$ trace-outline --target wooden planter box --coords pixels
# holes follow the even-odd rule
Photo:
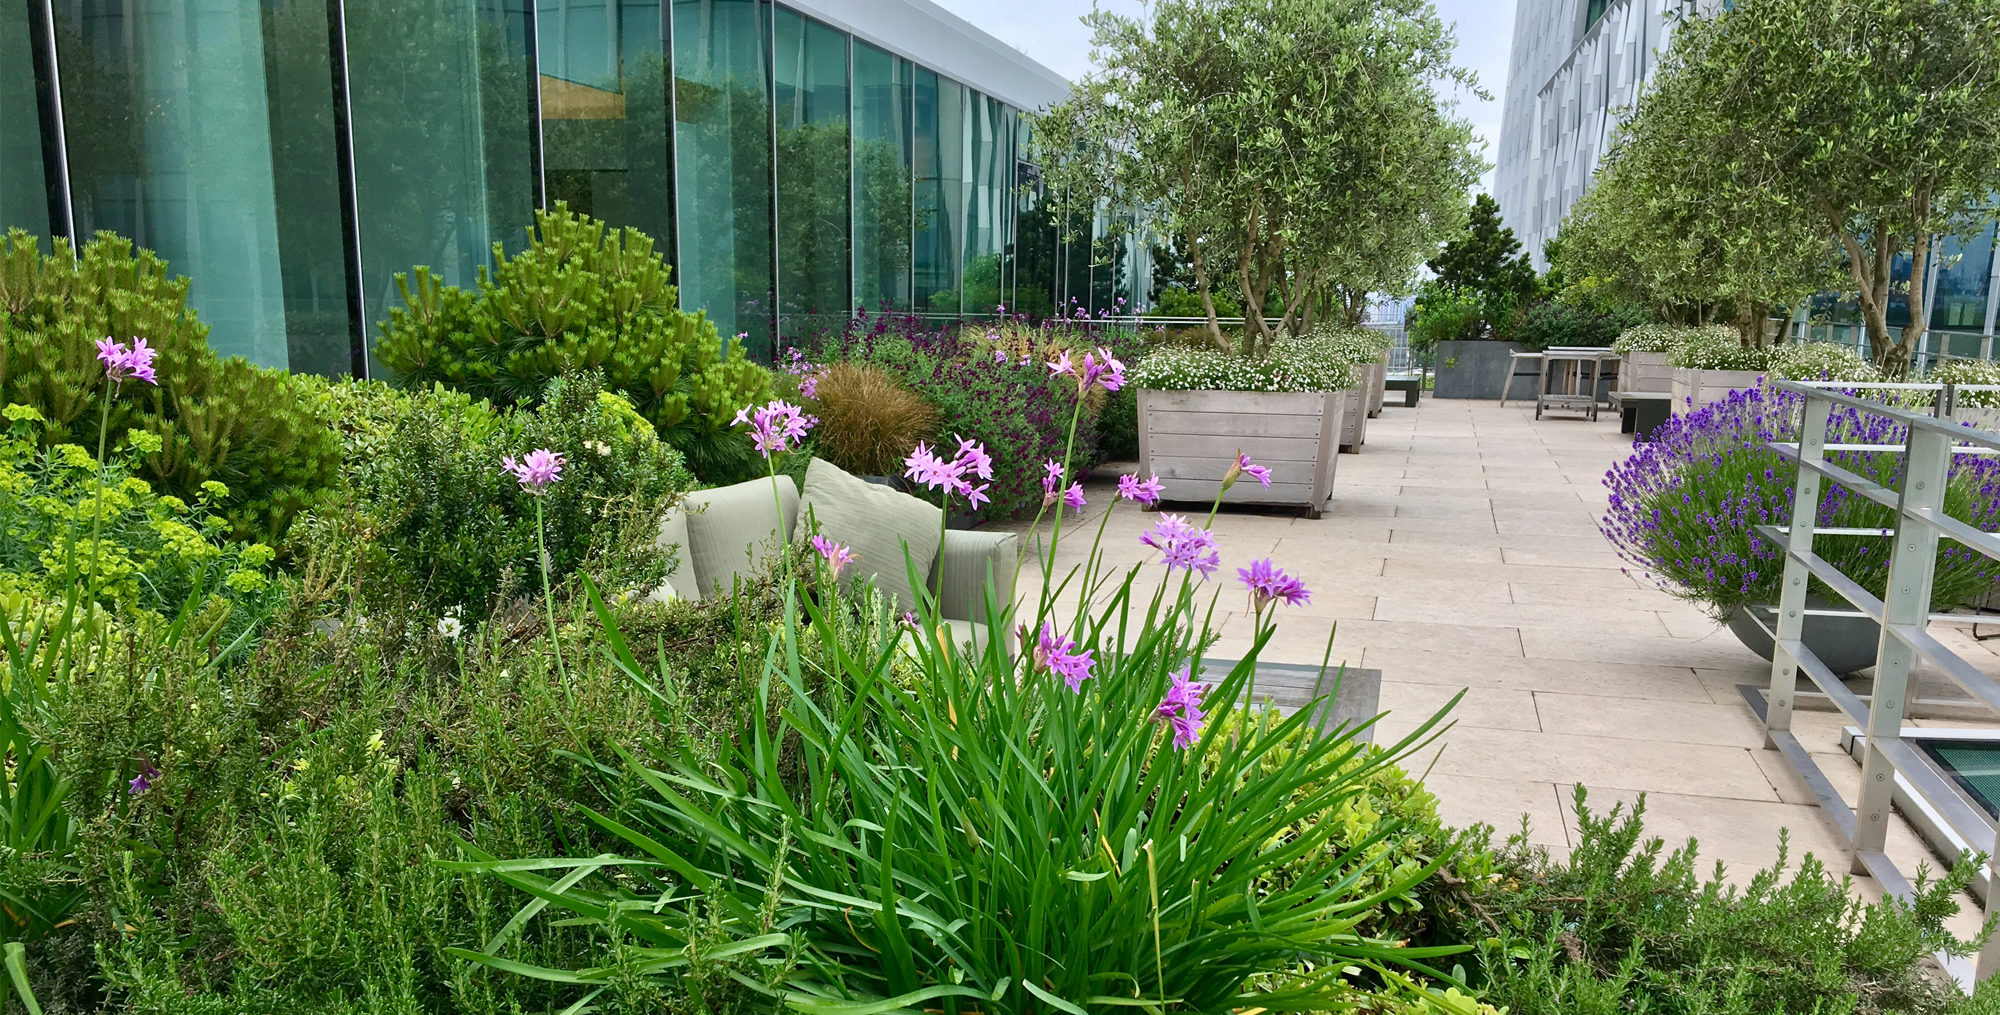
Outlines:
[[[1950,418],[1954,421],[1987,431],[2000,431],[2000,408],[1977,406],[1960,406],[1953,411]]]
[[[1365,440],[1365,433],[1369,416],[1366,410],[1369,399],[1369,388],[1364,377],[1363,382],[1356,387],[1342,391],[1344,406],[1341,416],[1339,445],[1341,452],[1357,454]]]
[[[1633,392],[1668,392],[1672,390],[1674,368],[1667,364],[1667,352],[1635,352],[1622,353],[1618,377],[1620,391]]]
[[[1527,351],[1527,346],[1510,342],[1453,340],[1438,343],[1436,355],[1436,371],[1433,397],[1441,399],[1499,399],[1512,368],[1511,352]],[[1515,384],[1515,392],[1527,389],[1529,399],[1533,397],[1533,381]]]
[[[1673,368],[1670,390],[1673,397],[1673,410],[1679,412],[1726,399],[1732,391],[1755,388],[1764,371],[1746,370],[1701,370],[1689,368]]]
[[[1372,418],[1380,415],[1384,402],[1387,374],[1387,352],[1384,351],[1382,358],[1366,367],[1368,380],[1367,384],[1368,394],[1366,415]]]
[[[1273,471],[1270,488],[1244,476],[1223,495],[1223,503],[1290,505],[1304,508],[1309,517],[1318,519],[1331,493],[1341,421],[1350,393],[1279,393],[1228,391],[1165,391],[1142,389],[1138,394],[1140,475],[1158,475],[1164,489],[1163,500],[1207,503],[1215,498],[1223,477],[1239,452]]]

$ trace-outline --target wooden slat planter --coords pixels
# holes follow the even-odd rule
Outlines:
[[[1384,351],[1381,359],[1366,366],[1368,395],[1367,416],[1372,418],[1380,415],[1384,402],[1388,364],[1387,362],[1388,352]]]
[[[1634,351],[1622,354],[1618,378],[1620,391],[1633,392],[1668,392],[1672,390],[1674,368],[1667,364],[1667,353]]]
[[[1223,494],[1223,503],[1293,505],[1304,508],[1310,518],[1318,518],[1331,494],[1340,424],[1350,392],[1282,393],[1227,391],[1163,391],[1142,389],[1138,395],[1140,474],[1158,476],[1164,488],[1163,500],[1207,502],[1215,498],[1223,477],[1239,452],[1272,470],[1272,484],[1268,489],[1246,476]]]
[[[1364,441],[1369,415],[1366,411],[1370,392],[1365,374],[1357,387],[1343,390],[1344,404],[1339,441],[1340,451],[1347,453],[1358,453]],[[1357,367],[1357,371],[1364,369]]]
[[[1701,370],[1689,368],[1673,368],[1670,391],[1673,397],[1672,405],[1675,412],[1684,412],[1692,408],[1727,399],[1732,391],[1755,388],[1764,371],[1744,370]]]

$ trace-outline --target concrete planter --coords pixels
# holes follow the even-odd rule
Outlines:
[[[1342,391],[1344,406],[1341,417],[1339,450],[1346,453],[1358,453],[1364,441],[1369,415],[1366,411],[1370,392],[1365,376],[1357,387]]]
[[[1223,503],[1299,506],[1312,518],[1319,517],[1331,493],[1341,422],[1353,393],[1346,391],[1315,393],[1277,393],[1230,391],[1165,391],[1142,389],[1138,394],[1140,475],[1157,475],[1164,487],[1163,500],[1207,503],[1215,497],[1223,477],[1239,452],[1273,471],[1269,489],[1246,476],[1222,495]]]
[[[1518,343],[1490,341],[1445,341],[1439,343],[1436,352],[1437,367],[1433,397],[1444,399],[1499,399],[1512,366],[1511,353],[1527,351],[1527,347]],[[1533,382],[1524,386],[1532,398]]]
[[[1874,620],[1866,617],[1808,615],[1804,618],[1802,641],[1834,674],[1842,676],[1875,665],[1881,632]],[[1776,610],[1768,606],[1739,607],[1731,615],[1727,626],[1746,647],[1768,661],[1774,654],[1773,640],[1767,628],[1776,629]],[[1815,597],[1809,603],[1809,608],[1827,608],[1832,605]],[[1756,611],[1757,617],[1750,616],[1750,610]]]
[[[1678,412],[1726,399],[1732,391],[1754,388],[1765,372],[1752,370],[1701,370],[1689,368],[1673,368],[1670,392],[1673,397],[1673,409]]]
[[[1366,367],[1367,375],[1368,402],[1366,415],[1371,418],[1379,416],[1384,403],[1388,365],[1387,360],[1388,353],[1384,351],[1382,358]]]
[[[1667,354],[1663,352],[1645,352],[1635,351],[1622,354],[1618,378],[1620,391],[1633,392],[1671,392],[1674,368],[1667,364]]]

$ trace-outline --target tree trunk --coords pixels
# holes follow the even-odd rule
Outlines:
[[[1927,278],[1931,257],[1931,236],[1920,232],[1913,238],[1911,275],[1908,302],[1910,321],[1902,330],[1894,351],[1896,368],[1891,375],[1899,379],[1906,376],[1928,327]]]
[[[1210,340],[1217,348],[1227,351],[1229,344],[1222,332],[1214,303],[1211,286],[1203,258],[1201,246],[1191,227],[1188,231],[1188,241],[1197,283],[1197,292],[1201,299],[1207,320],[1207,329]]]

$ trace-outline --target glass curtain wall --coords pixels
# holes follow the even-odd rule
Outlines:
[[[914,246],[915,309],[931,315],[955,316],[960,313],[960,275],[965,216],[965,136],[966,92],[962,85],[922,68],[916,69],[914,110],[916,175]]]
[[[681,303],[687,308],[704,310],[724,335],[743,334],[753,355],[768,360],[773,350],[772,148],[773,128],[769,75],[770,7],[755,0],[675,0],[673,7],[673,53],[675,132],[675,178],[679,233]]]
[[[278,367],[288,363],[262,27],[258,7],[221,0],[92,1],[66,0],[54,6],[75,223],[79,237],[110,229],[153,251],[192,281],[190,292],[218,353]]]
[[[673,259],[674,207],[668,197],[671,175],[665,22],[661,0],[538,0],[536,7],[538,74],[546,197],[550,206],[561,200],[572,210],[598,218],[615,227],[632,227],[649,236],[664,255]]]
[[[912,63],[857,39],[853,44],[853,135],[852,174],[854,304],[871,312],[885,308],[907,309],[911,306],[912,167]]]
[[[351,318],[348,253],[341,201],[329,25],[324,3],[315,0],[269,0],[262,4],[266,87],[286,342],[290,370],[326,375],[352,373],[355,343],[364,334]]]
[[[777,264],[780,338],[792,339],[813,331],[815,324],[841,320],[851,311],[850,212],[851,178],[849,60],[847,34],[781,7],[774,12],[774,79]]]
[[[347,49],[365,321],[372,340],[391,307],[402,304],[396,276],[424,264],[444,283],[470,288],[498,243],[510,254],[525,246],[535,204],[533,96],[527,41],[527,10],[519,0],[346,0]]]
[[[49,212],[34,61],[27,3],[0,3],[0,232],[19,227],[45,239],[50,235]]]
[[[967,89],[963,154],[967,170],[963,190],[965,202],[965,237],[961,312],[968,317],[990,318],[1005,300],[1002,256],[1006,246],[1004,206],[1011,159],[1004,145],[1003,106],[998,100]]]

